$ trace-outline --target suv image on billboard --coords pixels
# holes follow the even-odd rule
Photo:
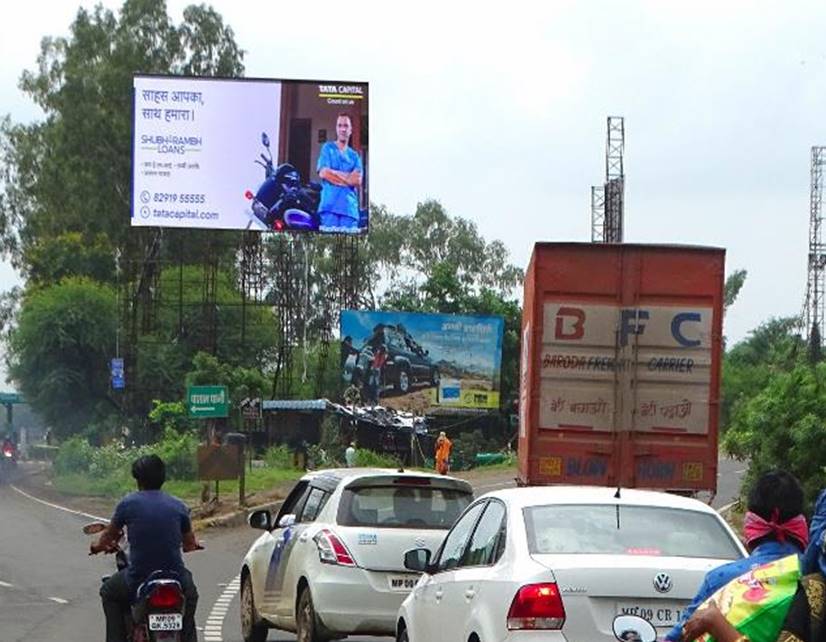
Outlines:
[[[383,385],[391,384],[399,394],[407,394],[413,385],[424,384],[438,387],[440,378],[438,367],[432,362],[428,351],[418,344],[402,325],[379,324],[374,329],[373,336],[366,342],[357,355],[352,355],[345,365],[345,378],[355,385],[366,384],[375,350],[382,344],[387,352],[387,359],[382,372]]]

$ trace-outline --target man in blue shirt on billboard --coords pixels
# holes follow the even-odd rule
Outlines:
[[[336,121],[336,140],[327,142],[322,146],[317,165],[317,170],[322,182],[321,200],[318,210],[320,217],[320,230],[325,231],[357,231],[359,222],[359,199],[358,188],[362,185],[363,167],[359,153],[348,145],[352,134],[352,119],[347,113],[340,113]]]

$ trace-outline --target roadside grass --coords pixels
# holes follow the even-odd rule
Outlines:
[[[497,463],[485,465],[479,465],[469,470],[476,471],[501,471],[516,470],[517,463],[514,459]]]
[[[54,476],[53,481],[53,488],[59,492],[70,495],[95,497],[118,498],[135,490],[135,482],[128,473],[121,473],[102,478],[76,473],[68,473]],[[245,492],[249,494],[268,490],[285,482],[295,481],[303,475],[304,471],[293,469],[263,467],[247,470]],[[198,503],[204,482],[193,480],[168,480],[164,485],[165,491],[180,498],[188,503]],[[235,498],[238,494],[238,480],[219,482],[219,493],[222,498]],[[209,482],[213,488],[215,482]]]

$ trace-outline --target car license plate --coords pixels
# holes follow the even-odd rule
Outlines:
[[[390,576],[388,579],[389,588],[394,591],[407,592],[411,591],[417,583],[419,578],[418,576],[404,575],[399,576]]]
[[[176,613],[166,613],[164,614],[149,614],[148,619],[149,629],[152,631],[179,631],[183,629],[182,614]]]
[[[675,625],[679,619],[685,606],[686,605],[670,602],[643,602],[639,603],[622,603],[618,605],[617,614],[629,615],[633,615],[644,618],[656,627],[671,627]]]

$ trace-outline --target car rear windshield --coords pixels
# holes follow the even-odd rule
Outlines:
[[[340,503],[337,520],[339,524],[347,526],[394,528],[449,529],[473,497],[468,493],[452,489],[401,486],[371,486],[353,489],[345,489]]]
[[[672,556],[699,558],[736,559],[742,555],[734,540],[715,515],[697,511],[644,506],[588,505],[548,505],[525,508],[524,513],[530,552],[536,554],[614,554]]]

